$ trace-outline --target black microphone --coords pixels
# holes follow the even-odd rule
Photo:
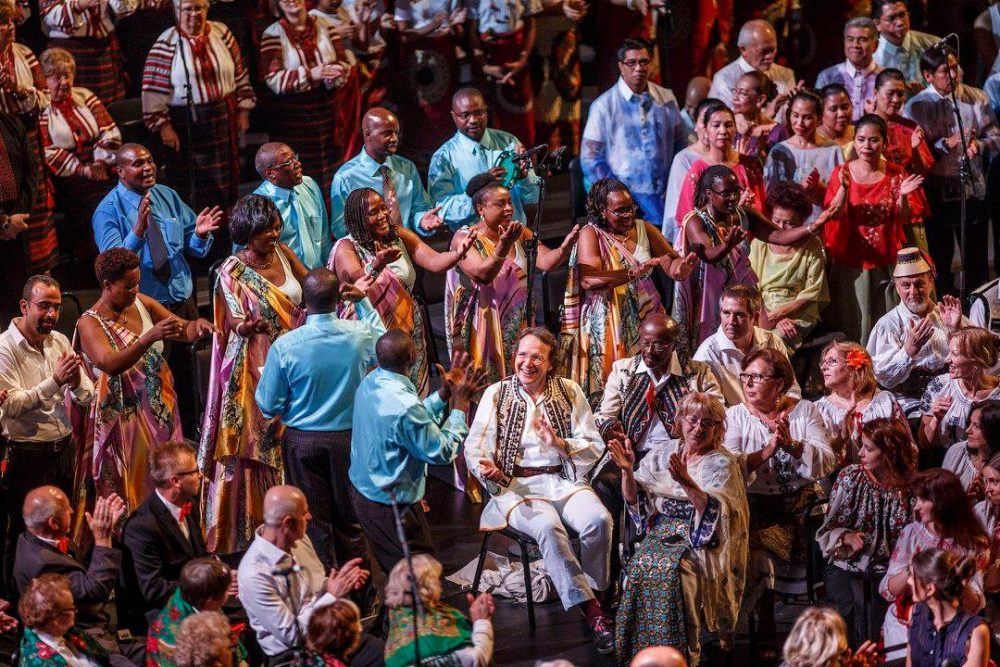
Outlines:
[[[957,41],[959,36],[954,32],[947,35],[934,44],[929,48],[934,49],[938,49],[942,48],[946,46],[950,46],[949,41],[953,39]]]
[[[548,144],[541,144],[516,155],[512,156],[511,160],[516,162],[528,160],[532,156],[548,149]]]

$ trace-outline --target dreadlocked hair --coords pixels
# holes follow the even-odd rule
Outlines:
[[[359,188],[352,191],[346,199],[344,206],[344,220],[346,231],[358,245],[372,253],[376,252],[374,239],[369,222],[368,203],[368,197],[371,192],[381,197],[378,192],[370,188]],[[386,241],[395,242],[398,238],[395,222],[390,218],[389,223],[389,233]]]
[[[694,201],[695,207],[702,208],[708,204],[708,191],[713,183],[718,180],[731,176],[735,178],[735,173],[727,166],[723,164],[708,166],[701,174],[698,179],[695,190],[695,197]]]
[[[586,208],[588,223],[605,230],[609,227],[604,215],[610,194],[617,192],[629,192],[628,187],[618,179],[610,178],[603,178],[594,182],[587,197]]]

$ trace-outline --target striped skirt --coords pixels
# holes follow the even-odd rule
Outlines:
[[[304,173],[315,180],[324,194],[324,198],[328,198],[333,175],[343,156],[343,152],[338,140],[336,123],[338,114],[334,102],[337,91],[320,87],[306,92],[273,96],[270,133],[271,141],[285,143],[299,155]]]
[[[126,84],[120,51],[116,36],[112,34],[106,38],[61,38],[49,40],[49,48],[63,48],[72,54],[76,63],[76,85],[90,89],[105,105],[124,97]]]
[[[182,106],[168,108],[171,122],[180,139],[181,151],[165,150],[165,162],[168,182],[192,208],[196,213],[206,207],[219,206],[226,208],[234,204],[238,197],[239,173],[238,130],[235,101],[231,96],[219,102],[194,106],[195,122],[190,125],[188,107]]]
[[[28,141],[34,154],[40,175],[27,222],[27,229],[24,235],[27,245],[29,274],[46,273],[58,262],[58,244],[53,215],[54,202],[51,183],[45,168],[37,128],[37,118],[29,116],[19,116],[26,129]]]

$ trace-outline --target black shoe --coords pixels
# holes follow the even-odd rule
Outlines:
[[[593,640],[597,651],[601,654],[610,654],[614,652],[615,648],[615,644],[612,620],[606,616],[602,615],[597,617],[590,623],[594,636]]]

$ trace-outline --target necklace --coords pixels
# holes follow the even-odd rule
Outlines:
[[[241,254],[241,258],[247,265],[256,270],[265,270],[269,268],[273,262],[275,253],[271,253],[264,262],[257,264],[248,258],[254,254],[248,250],[244,250]]]
[[[128,322],[127,309],[118,313],[105,302],[102,295],[95,304],[95,308],[99,305],[104,309],[111,313],[113,321],[127,327]]]

